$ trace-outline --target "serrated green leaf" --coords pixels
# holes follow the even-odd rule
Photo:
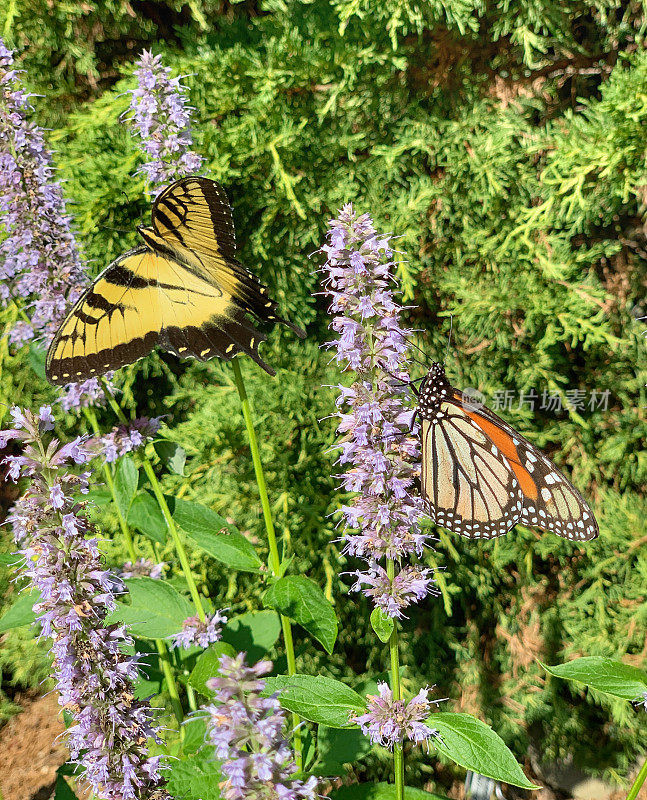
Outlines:
[[[187,718],[183,723],[184,736],[182,742],[182,753],[186,756],[199,752],[203,747],[207,741],[207,720],[205,716],[199,715]]]
[[[267,611],[250,612],[236,617],[229,621],[222,631],[222,641],[229,643],[236,652],[246,652],[248,663],[253,664],[263,657],[273,646],[279,638],[281,631],[281,625],[279,617],[274,611],[266,610]]]
[[[601,657],[583,657],[560,665],[549,666],[540,664],[546,671],[559,678],[570,680],[583,684],[603,693],[629,701],[635,699],[647,690],[647,673],[640,669],[609,658]]]
[[[181,630],[183,621],[197,612],[191,603],[166,582],[144,577],[125,580],[129,593],[130,604],[118,603],[117,608],[109,617],[110,621],[119,621],[127,624],[132,635],[147,639],[156,638],[166,638]]]
[[[138,482],[138,472],[134,460],[128,456],[123,456],[117,462],[114,478],[114,485],[117,504],[124,519],[127,519],[129,510],[137,490]]]
[[[293,620],[303,627],[316,639],[321,643],[328,653],[332,653],[337,635],[338,625],[333,606],[326,598],[321,589],[311,580],[302,576],[287,576],[280,579],[267,590],[263,599],[264,605],[277,611]]]
[[[328,727],[324,725],[319,725],[317,733],[317,747],[318,757],[314,767],[310,770],[313,774],[332,777],[345,775],[345,764],[355,764],[359,759],[370,751],[372,746],[370,741],[358,727],[341,729]]]
[[[263,565],[253,546],[236,528],[215,512],[205,506],[198,503],[176,499],[173,513],[173,517],[177,525],[182,528],[195,543],[216,559],[235,570],[258,573]]]
[[[223,780],[222,775],[213,754],[213,748],[205,748],[205,749],[185,759],[170,762],[170,768],[167,773],[168,779],[167,788],[172,797],[179,798],[183,800],[220,800],[219,784]]]
[[[357,784],[347,787],[343,787],[332,792],[330,796],[332,800],[396,800],[396,790],[394,784],[382,783],[377,784]],[[406,800],[447,800],[446,797],[435,794],[428,793],[420,789],[409,787],[405,787],[404,796]]]
[[[296,675],[292,676],[282,675],[267,678],[264,694],[279,692],[279,699],[283,707],[298,714],[305,719],[334,728],[349,728],[356,724],[349,720],[349,716],[363,713],[366,709],[365,701],[361,696],[341,682],[334,679],[322,676]]]
[[[154,497],[147,492],[143,491],[138,493],[134,498],[129,509],[127,521],[130,526],[136,529],[149,538],[163,545],[166,541],[167,531],[167,526],[159,506]]]
[[[212,694],[206,686],[206,681],[214,676],[218,673],[219,665],[219,660],[222,655],[236,656],[236,651],[228,642],[220,641],[212,645],[197,658],[196,663],[188,679],[188,684],[197,691],[203,695],[208,696]]]
[[[370,618],[371,625],[378,638],[384,643],[388,642],[394,629],[394,622],[392,618],[387,616],[380,608],[376,607],[372,612]]]
[[[498,735],[488,725],[469,714],[461,713],[438,712],[427,718],[427,724],[439,732],[441,739],[434,737],[430,741],[439,751],[463,768],[479,773],[492,779],[527,789],[534,789],[538,788],[527,779],[512,753]]]
[[[40,594],[37,592],[21,592],[0,618],[0,633],[3,633],[11,629],[32,624],[36,618],[33,608],[34,604],[40,601]]]
[[[156,439],[153,445],[155,451],[160,459],[165,465],[169,471],[180,476],[184,476],[184,471],[186,463],[186,451],[178,444],[174,442],[162,439]]]

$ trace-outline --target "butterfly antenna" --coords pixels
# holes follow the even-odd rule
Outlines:
[[[412,346],[425,356],[427,360],[425,366],[428,366],[428,357],[425,351],[416,344],[413,340],[409,339],[408,338],[407,343],[407,344]]]
[[[453,324],[453,315],[450,315],[450,329],[448,337],[448,341],[446,351],[445,358],[443,362],[443,366],[446,362],[449,354]]]

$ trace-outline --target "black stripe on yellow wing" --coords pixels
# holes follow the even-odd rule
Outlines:
[[[177,262],[141,247],[124,254],[106,269],[78,301],[57,333],[48,351],[46,366],[47,377],[52,383],[63,384],[93,377],[135,361],[148,353],[157,344],[179,356],[206,360],[215,356],[228,360],[241,351],[246,353],[271,375],[275,372],[258,356],[258,344],[266,338],[252,326],[227,292],[203,280]]]
[[[140,228],[140,233],[150,247],[167,254],[184,264],[203,279],[224,289],[241,309],[254,315],[259,321],[284,324],[303,338],[306,332],[277,314],[278,306],[268,295],[267,289],[254,274],[245,268],[236,258],[236,244],[232,213],[224,189],[214,181],[199,177],[187,177],[171,185],[160,194],[152,207],[152,228]]]
[[[56,334],[47,353],[46,374],[51,383],[66,384],[98,376],[144,357],[154,346],[159,338],[160,318],[158,304],[159,290],[157,277],[149,267],[148,256],[152,255],[147,248],[140,247],[126,253],[110,265],[94,282],[76,303]]]
[[[430,515],[437,524],[468,538],[481,538],[488,539],[505,534],[520,520],[523,502],[520,486],[507,462],[488,438],[459,406],[443,401],[434,420],[422,418],[423,465],[422,470],[422,493],[429,505]]]
[[[159,235],[169,240],[175,239],[179,245],[214,258],[236,258],[236,242],[232,211],[223,187],[213,180],[195,176],[191,176],[180,180],[165,189],[155,200],[152,210],[152,226]]]

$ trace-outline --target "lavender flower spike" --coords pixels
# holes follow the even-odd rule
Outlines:
[[[403,327],[401,320],[402,307],[395,301],[391,288],[393,255],[388,236],[378,234],[369,215],[358,216],[350,204],[330,224],[327,243],[322,249],[326,254],[324,289],[331,297],[332,329],[340,335],[329,345],[343,370],[356,372],[356,379],[350,387],[341,386],[338,401],[339,464],[348,466],[341,478],[343,488],[356,494],[349,505],[342,508],[347,527],[344,553],[366,559],[371,565],[385,557],[398,562],[414,553],[421,555],[425,541],[417,523],[424,512],[423,500],[413,494],[412,489],[420,458],[417,427],[411,429],[413,410],[408,403],[407,383],[407,336],[412,332]],[[364,592],[391,616],[401,616],[401,610],[415,597],[418,601],[426,595],[431,582],[425,570],[403,574],[400,587],[390,585],[385,572],[372,567],[355,585],[356,590],[366,583],[372,588]]]
[[[151,52],[144,51],[139,60],[135,73],[138,83],[137,88],[133,90],[131,99],[132,121],[136,133],[141,139],[141,147],[148,159],[142,168],[150,182],[159,188],[188,174],[195,174],[200,168],[203,160],[201,156],[191,150],[192,140],[190,129],[190,110],[187,104],[186,91],[178,78],[170,78],[171,69],[163,66],[161,56],[153,56]]]
[[[9,517],[24,560],[24,573],[42,597],[34,608],[44,637],[52,639],[53,671],[59,695],[59,703],[73,715],[75,721],[66,734],[72,760],[84,767],[83,776],[96,796],[108,800],[168,800],[158,758],[147,753],[147,739],[160,740],[149,703],[134,699],[133,687],[138,673],[137,659],[124,652],[133,642],[123,626],[105,623],[108,615],[115,607],[115,576],[104,570],[96,540],[90,533],[83,506],[73,496],[88,491],[89,472],[75,473],[69,467],[84,464],[92,457],[79,438],[61,447],[56,438],[46,443],[42,434],[53,427],[52,409],[44,405],[38,415],[12,408],[13,429],[0,433],[0,446],[5,447],[10,439],[22,442],[22,455],[4,458],[14,479],[26,475],[32,480],[24,495],[16,502]]]
[[[125,425],[116,426],[107,434],[90,438],[87,444],[88,448],[102,452],[105,460],[109,463],[114,462],[120,457],[141,447],[156,434],[160,427],[160,418],[141,417]]]
[[[19,73],[13,67],[13,54],[0,39],[0,216],[6,235],[0,244],[0,301],[4,306],[11,300],[20,299],[31,305],[30,322],[21,321],[13,329],[9,338],[18,345],[36,336],[52,337],[69,304],[76,300],[85,282],[73,232],[60,187],[54,180],[51,159],[41,129],[29,121],[28,116],[32,109],[27,95],[20,86]]]
[[[317,792],[318,780],[312,776],[305,781],[292,777],[297,769],[288,741],[284,737],[285,717],[276,695],[260,697],[266,682],[261,678],[272,670],[272,662],[261,661],[250,667],[245,662],[245,654],[241,653],[236,657],[221,656],[219,675],[207,681],[207,686],[215,692],[215,702],[205,709],[208,715],[208,737],[222,763],[221,769],[225,780],[220,786],[223,800],[314,800],[319,797]]]
[[[368,710],[365,714],[350,718],[359,724],[364,734],[368,736],[372,742],[391,749],[397,744],[402,744],[405,739],[418,743],[425,741],[429,742],[432,737],[439,737],[438,731],[429,727],[424,721],[428,718],[431,712],[431,703],[428,699],[429,687],[423,688],[408,704],[405,700],[394,701],[392,692],[386,683],[382,682],[378,684],[379,695],[368,697]]]
[[[31,108],[28,95],[21,89],[18,73],[13,67],[13,55],[0,38],[0,222],[6,234],[0,245],[0,305],[5,306],[12,300],[19,300],[30,320],[16,322],[9,335],[10,341],[19,346],[36,337],[49,344],[70,305],[78,299],[86,283],[86,279],[60,185],[53,180],[52,158],[45,142],[42,130],[27,119]],[[79,383],[68,384],[60,401],[64,410],[98,404],[106,398],[96,378]]]
[[[220,640],[221,636],[222,625],[227,622],[227,617],[217,610],[214,614],[209,617],[203,622],[197,614],[184,620],[182,624],[182,631],[171,636],[173,648],[188,648],[194,646],[206,648],[211,644]]]

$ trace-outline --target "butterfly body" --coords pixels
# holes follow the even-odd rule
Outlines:
[[[492,538],[507,533],[516,523],[543,528],[570,540],[583,541],[595,538],[598,534],[597,524],[589,507],[580,494],[549,459],[503,420],[469,396],[451,386],[441,364],[434,363],[420,388],[417,414],[421,421],[423,459],[421,476],[422,492],[428,503],[432,519],[440,525],[468,538]]]
[[[304,331],[276,315],[277,304],[268,297],[266,287],[236,259],[235,234],[231,210],[224,191],[216,182],[201,177],[189,177],[176,182],[163,191],[153,203],[151,226],[139,226],[138,231],[144,243],[120,256],[105,269],[75,304],[52,341],[47,355],[46,374],[51,383],[64,384],[97,376],[138,360],[158,345],[178,356],[206,360],[217,357],[228,360],[238,353],[246,353],[271,375],[275,372],[261,359],[257,346],[267,338],[256,326],[257,322],[285,324],[302,337]]]

